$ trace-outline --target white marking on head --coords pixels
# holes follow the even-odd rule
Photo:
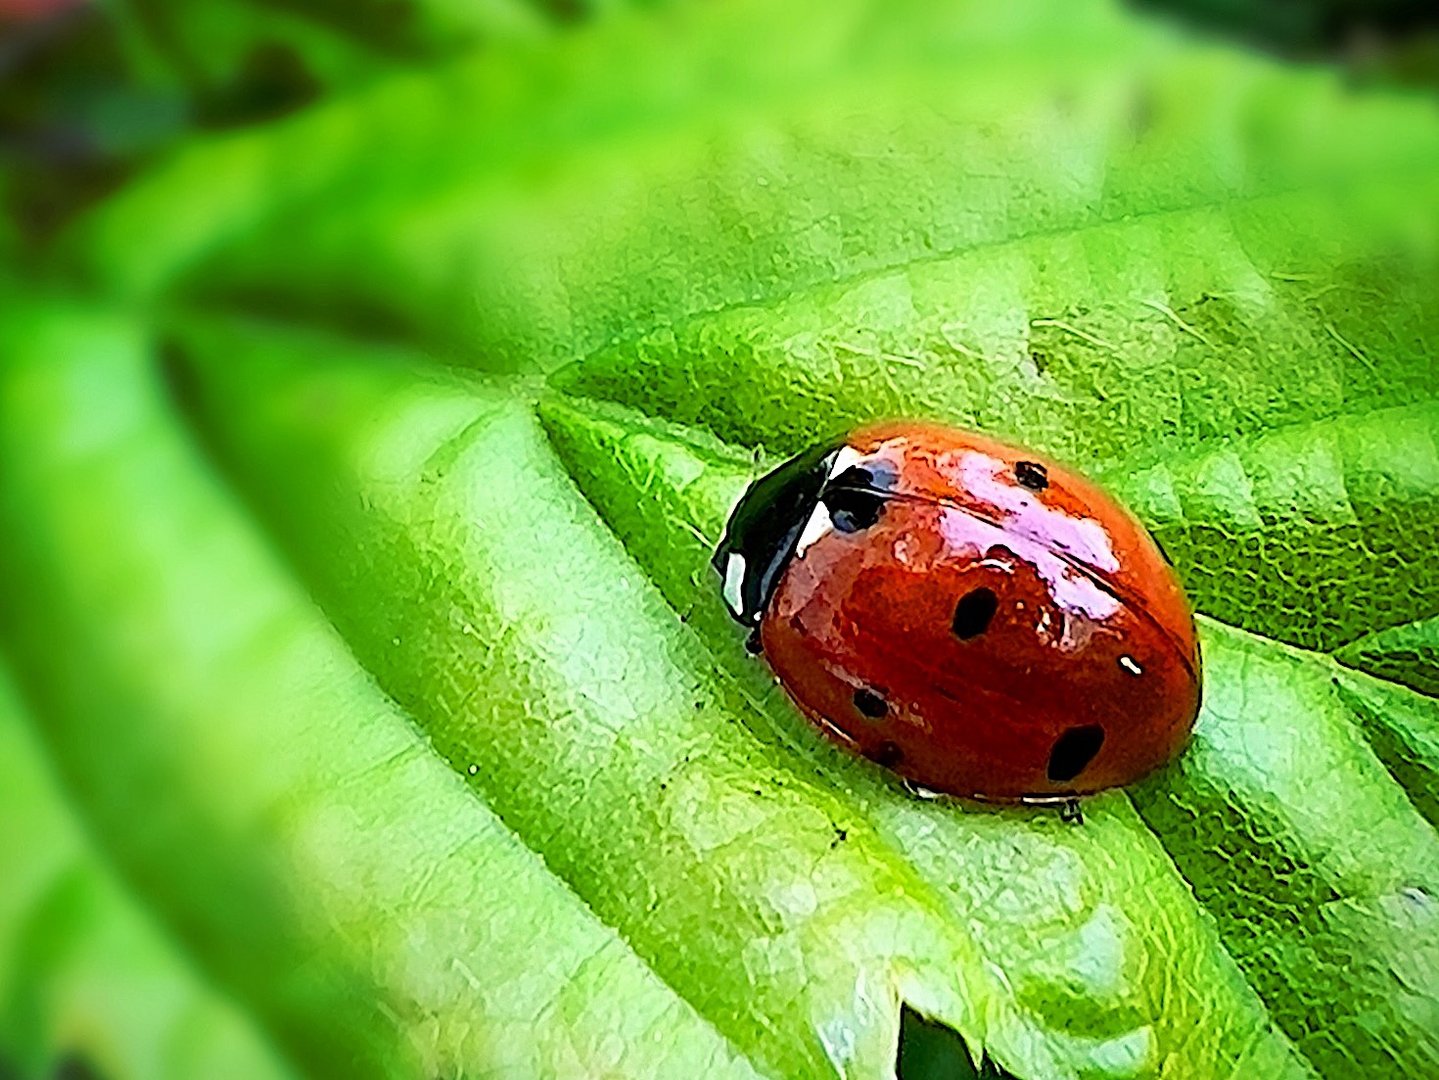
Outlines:
[[[837,451],[828,474],[827,479],[836,477],[863,459],[864,455],[852,446],[844,445]]]
[[[742,587],[745,579],[746,561],[743,555],[738,553],[732,553],[728,556],[725,566],[723,589],[723,598],[732,611],[743,614],[742,599]]]
[[[816,507],[806,524],[796,545],[795,552],[795,557],[802,557],[807,549],[814,543],[833,530],[832,524],[828,508],[821,502]]]

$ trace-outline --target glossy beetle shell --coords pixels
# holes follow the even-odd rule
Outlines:
[[[952,428],[904,423],[864,428],[830,448],[819,448],[750,488],[716,557],[735,616],[758,625],[763,650],[779,679],[803,711],[834,737],[924,787],[955,795],[1001,800],[1073,796],[1131,782],[1171,759],[1184,745],[1199,709],[1200,665],[1192,615],[1176,576],[1142,526],[1099,487],[1041,456]]]

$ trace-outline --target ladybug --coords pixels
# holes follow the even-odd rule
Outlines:
[[[797,455],[752,483],[736,505],[713,559],[727,605],[801,710],[829,735],[926,790],[980,800],[1060,802],[1077,819],[1076,797],[1134,781],[1175,757],[1191,733],[1200,702],[1200,658],[1192,613],[1175,573],[1154,540],[1131,514],[1091,482],[1039,455],[970,432],[903,421],[871,426]]]

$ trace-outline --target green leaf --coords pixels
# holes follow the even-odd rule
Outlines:
[[[902,1016],[1025,1079],[1430,1074],[1439,1067],[1434,907],[1439,875],[1435,396],[1439,322],[1439,124],[1431,100],[1349,92],[1332,77],[1186,41],[1105,1],[736,3],[600,21],[553,44],[511,47],[381,80],[275,124],[193,143],[75,229],[53,264],[138,315],[133,322],[65,304],[0,315],[0,571],[3,638],[74,805],[143,908],[275,1046],[316,1074],[891,1075]],[[1172,550],[1205,614],[1206,706],[1192,751],[1143,786],[1091,800],[1082,829],[1042,812],[923,801],[819,739],[742,647],[718,604],[706,557],[735,495],[766,459],[881,414],[926,415],[992,430],[1073,460],[1131,499]],[[280,324],[193,316],[199,306],[281,312]],[[416,344],[484,377],[419,359]]]
[[[1339,660],[1382,677],[1406,684],[1431,696],[1439,696],[1439,618],[1428,618],[1413,622],[1389,627],[1364,636],[1339,649],[1335,654]]]
[[[1402,936],[1388,932],[1373,938],[1302,933],[1338,898],[1365,900],[1412,894],[1422,900],[1439,892],[1439,840],[1358,734],[1350,694],[1389,696],[1374,712],[1385,718],[1407,715],[1407,741],[1396,742],[1392,761],[1404,767],[1415,798],[1432,808],[1439,784],[1432,747],[1439,730],[1439,703],[1349,674],[1324,658],[1298,653],[1209,622],[1203,633],[1206,702],[1194,745],[1175,768],[1134,790],[1135,802],[1219,925],[1221,935],[1283,1027],[1325,1072],[1341,1072],[1357,1061],[1376,1068],[1397,1057],[1419,1075],[1436,1060],[1429,1030],[1402,1014],[1375,1022],[1372,1002],[1336,982],[1318,1000],[1311,982],[1295,979],[1295,965],[1275,966],[1281,943],[1289,960],[1302,953],[1305,969],[1326,970],[1361,955],[1372,957],[1372,995],[1390,1005],[1406,992],[1393,973],[1406,958]],[[673,604],[715,637],[718,651],[735,638],[707,580],[674,572],[673,548],[706,547],[695,538],[716,534],[737,491],[754,473],[723,448],[603,405],[580,408],[557,401],[544,412],[556,444],[596,507],[656,577]],[[1311,1015],[1318,1003],[1352,1028],[1339,1039]],[[1008,910],[989,935],[1023,937],[1028,932]],[[1116,889],[1116,903],[1142,912],[1150,898]],[[1105,874],[1123,849],[1112,835],[1104,847]],[[747,666],[738,646],[729,646],[732,665]],[[1153,945],[1177,963],[1172,940]]]
[[[200,974],[84,840],[42,749],[36,742],[7,672],[0,668],[0,789],[5,792],[4,814],[0,814],[0,1026],[0,1063],[10,1060],[27,1075],[59,1075],[67,1062],[117,1080],[185,1080],[198,1076],[252,1080],[280,1080],[294,1075],[262,1033]]]
[[[1357,1069],[1423,1075],[1439,1066],[1439,1033],[1406,1003],[1416,989],[1406,969],[1421,971],[1420,995],[1439,987],[1434,953],[1415,953],[1388,903],[1400,903],[1430,934],[1439,924],[1439,839],[1367,743],[1342,688],[1338,667],[1324,657],[1298,653],[1235,630],[1205,626],[1205,704],[1191,750],[1161,775],[1136,787],[1131,797],[1219,924],[1227,945],[1281,1025],[1327,1076]],[[1431,807],[1439,786],[1433,767],[1404,776]],[[1409,704],[1432,733],[1439,733],[1439,702],[1417,698]]]
[[[305,1070],[319,1075],[368,1076],[506,1073],[512,1075],[753,1076],[741,1057],[478,799],[363,672],[214,480],[164,403],[143,334],[128,320],[70,305],[24,305],[0,321],[0,565],[7,602],[0,616],[46,735],[88,822],[140,896]]]
[[[207,122],[233,122],[232,112],[258,109],[264,116],[293,103],[291,95],[307,95],[321,88],[360,84],[395,64],[393,58],[370,48],[310,13],[239,0],[217,0],[201,5],[149,0],[114,0],[105,11],[128,66],[131,80],[142,85],[165,86],[189,94]]]
[[[707,542],[747,472],[708,474],[701,458],[663,459],[699,488],[725,494],[700,521],[679,520],[659,461],[634,470],[652,485],[641,493],[621,478],[604,500],[671,526],[650,541],[621,527],[611,537],[575,488],[597,499],[587,470],[625,457],[603,444],[555,456],[524,400],[489,387],[467,390],[397,370],[396,356],[348,358],[345,344],[273,334],[251,324],[221,324],[180,334],[193,407],[265,507],[331,615],[365,661],[452,760],[485,762],[475,780],[576,891],[613,921],[688,996],[707,995],[718,1026],[746,1048],[761,1035],[747,1013],[763,1009],[786,1058],[756,1042],[758,1056],[782,1075],[819,1074],[826,1027],[855,1032],[854,1066],[883,1070],[895,1033],[840,1002],[853,984],[893,984],[916,1009],[949,1022],[1020,1076],[1145,1075],[1181,1051],[1197,1076],[1239,1070],[1302,1075],[1157,844],[1121,796],[1093,800],[1084,830],[1070,830],[1050,812],[975,814],[923,803],[816,739],[740,647],[708,579]],[[774,895],[811,897],[771,927],[795,942],[757,968],[751,918]],[[430,421],[458,399],[475,402],[469,426]],[[365,581],[400,582],[378,609]],[[826,955],[835,939],[850,943],[841,964]],[[958,998],[971,1008],[946,1015],[937,1005]],[[660,568],[652,585],[629,558]],[[774,1015],[765,1000],[803,1003]],[[1030,883],[1017,895],[1006,884],[1017,875]],[[888,901],[896,887],[908,898],[898,910]],[[657,885],[675,907],[650,899]],[[353,557],[329,557],[338,541]]]
[[[1252,439],[1225,439],[1220,447],[1174,456],[1150,468],[1112,467],[1102,471],[1115,491],[1141,515],[1184,575],[1197,605],[1214,616],[1311,648],[1330,648],[1361,636],[1377,623],[1404,623],[1433,613],[1439,593],[1439,566],[1412,553],[1439,550],[1439,400],[1388,408],[1351,407],[1323,421],[1294,425]],[[1358,645],[1348,653],[1358,665],[1421,683],[1435,669],[1431,658],[1426,666],[1417,641],[1406,661],[1381,662],[1377,653],[1393,654],[1394,644]]]
[[[745,4],[681,11],[674,23],[628,22],[546,53],[490,56],[416,79],[399,79],[276,127],[203,144],[108,208],[86,229],[84,261],[108,283],[145,292],[185,276],[204,290],[242,286],[284,292],[288,302],[367,303],[464,337],[471,353],[491,339],[508,354],[531,343],[568,353],[631,331],[636,311],[679,314],[812,280],[1008,234],[1028,223],[1032,208],[978,215],[1004,196],[995,174],[967,163],[1025,168],[1057,224],[1085,215],[1086,186],[1056,167],[1044,142],[1071,121],[1086,121],[1075,150],[1094,156],[1115,117],[1065,114],[991,57],[997,47],[1056,34],[1067,67],[1083,55],[1090,75],[1135,36],[1101,4],[1027,3],[997,25],[983,5],[962,5],[942,18],[905,11],[894,25],[853,0],[816,9]],[[1021,93],[1019,139],[1005,139],[974,102],[946,101],[945,75],[983,61],[986,105],[1002,107],[1007,93]],[[304,269],[272,258],[278,230],[328,230],[310,209],[344,195],[351,228],[294,247],[310,264]],[[858,122],[874,137],[904,136],[906,145],[879,157],[845,152]],[[633,277],[613,274],[614,240],[632,245],[640,229],[659,260],[630,259]],[[875,184],[914,194],[901,216],[874,214],[866,194]],[[911,28],[926,31],[935,50],[918,69],[897,45]],[[910,108],[915,92],[933,89],[937,113]],[[833,204],[790,205],[793,185]],[[889,132],[896,112],[913,131]],[[864,104],[882,91],[878,111]]]
[[[1333,677],[1337,692],[1347,706],[1360,720],[1376,753],[1408,793],[1415,806],[1435,825],[1439,827],[1439,717],[1434,696],[1416,695],[1399,686],[1362,675],[1336,673]]]
[[[807,439],[806,423],[845,420],[879,380],[833,378],[853,345],[925,364],[936,383],[924,400],[968,416],[985,397],[1004,398],[979,418],[1010,426],[1089,390],[1095,338],[1119,349],[1131,378],[1109,388],[1108,433],[1170,355],[1186,369],[1210,364],[1211,352],[1164,312],[1247,348],[1277,332],[1294,351],[1279,407],[1304,402],[1310,354],[1333,368],[1352,358],[1322,328],[1328,322],[1359,349],[1387,327],[1402,333],[1433,296],[1387,248],[1382,227],[1406,229],[1414,204],[1431,200],[1439,137],[1426,102],[1352,98],[1326,77],[1281,71],[1254,58],[1188,46],[1118,15],[1105,0],[1023,0],[1002,20],[989,4],[696,5],[668,20],[624,21],[542,52],[504,53],[375,87],[280,125],[198,145],[104,210],[75,237],[79,259],[98,280],[125,290],[257,295],[296,308],[399,324],[484,366],[547,365],[618,342],[620,356],[671,345],[704,348],[703,328],[685,320],[829,286],[870,310],[777,317],[736,313],[713,344],[746,342],[733,362],[752,378],[794,350],[786,393],[811,400],[766,416],[735,410],[727,437]],[[692,359],[682,352],[665,379],[687,388]],[[1362,183],[1350,207],[1328,202],[1335,185]],[[978,353],[995,370],[979,384],[962,376]],[[1089,283],[1085,264],[1097,255],[1115,280]],[[1160,399],[1169,406],[1191,380],[1176,372]],[[1240,420],[1268,399],[1259,393],[1233,403]],[[1059,451],[1062,419],[1034,431]],[[725,378],[724,355],[707,358],[708,384]],[[1405,293],[1361,308],[1379,284]],[[1296,326],[1273,306],[1316,311]],[[1131,249],[1140,257],[1128,277],[1114,263]],[[986,394],[994,380],[1026,393]],[[1189,251],[1172,272],[1162,254]],[[326,209],[344,200],[342,223]]]
[[[542,0],[362,0],[346,3],[324,0],[214,0],[201,5],[175,0],[112,0],[105,11],[110,29],[123,48],[131,82],[168,85],[189,93],[205,125],[226,126],[274,116],[306,101],[310,95],[364,86],[378,77],[500,43],[535,43],[559,32],[567,24],[622,12],[630,3],[590,0],[562,6]]]
[[[262,93],[285,64],[329,88],[357,85],[400,63],[453,53],[465,47],[496,40],[529,40],[542,35],[545,19],[524,0],[477,0],[471,4],[445,0],[370,0],[341,4],[328,0],[214,0],[201,6],[177,0],[114,0],[107,8],[140,79],[177,82],[203,97]]]

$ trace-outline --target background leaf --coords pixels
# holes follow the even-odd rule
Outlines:
[[[278,1073],[358,1076],[882,1076],[934,1066],[1039,1078],[1423,1075],[1439,1070],[1439,710],[1435,370],[1439,285],[1439,120],[1430,97],[1350,90],[1340,78],[1196,40],[1104,2],[688,5],[594,13],[583,28],[526,5],[521,33],[424,0],[401,6],[402,33],[320,3],[269,9],[233,0],[218,9],[142,5],[126,57],[158,85],[239,87],[226,131],[181,138],[173,154],[50,243],[23,221],[2,248],[48,291],[15,291],[0,319],[0,639],[16,678],[14,791],[0,806],[6,836],[52,820],[58,855],[25,841],[0,892],[0,1052],[37,1071],[73,1052],[124,1075],[155,1075],[164,1022],[129,1031],[111,1003],[83,1038],[67,1027],[70,978],[156,979],[166,1000],[197,1003],[196,1050]],[[1191,751],[1141,786],[1091,799],[1079,829],[1046,812],[923,799],[820,739],[743,647],[717,598],[706,558],[738,491],[779,455],[881,414],[933,416],[1014,438],[1075,462],[1125,497],[1165,543],[1204,615],[1205,706]],[[263,123],[243,57],[276,40],[314,77]],[[83,885],[45,886],[70,858]],[[32,205],[36,173],[11,205]]]
[[[277,1080],[294,1075],[259,1030],[198,973],[84,841],[42,749],[36,743],[7,673],[0,671],[0,776],[7,800],[0,828],[0,874],[6,885],[0,903],[0,1058],[38,1076],[93,1071],[118,1079],[208,1076]]]
[[[43,731],[90,823],[145,897],[308,1072],[359,1075],[463,1073],[752,1076],[742,1060],[484,808],[359,668],[217,486],[165,409],[141,333],[128,320],[62,304],[13,312],[2,325],[8,371],[0,404],[3,432],[5,621],[44,717]]]

